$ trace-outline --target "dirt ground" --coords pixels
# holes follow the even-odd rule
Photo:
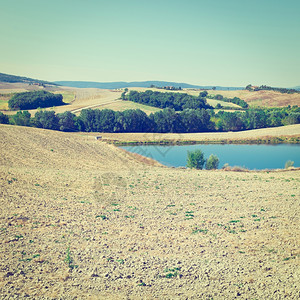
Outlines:
[[[90,134],[56,132],[32,128],[0,125],[0,235],[0,298],[59,299],[287,299],[299,299],[300,281],[299,191],[300,171],[253,172],[211,171],[168,168],[149,160],[144,160],[96,139]]]

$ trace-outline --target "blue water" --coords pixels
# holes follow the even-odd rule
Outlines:
[[[220,161],[219,168],[221,168],[226,162],[231,166],[237,166],[244,167],[251,170],[271,169],[284,168],[286,161],[290,160],[294,162],[294,167],[300,167],[300,144],[294,144],[262,145],[247,145],[225,144],[197,144],[199,145],[163,146],[155,145],[123,146],[122,148],[128,151],[152,158],[167,166],[173,166],[175,167],[186,166],[187,155],[187,151],[192,151],[196,149],[200,149],[204,153],[204,157],[207,158],[212,154],[217,155]]]

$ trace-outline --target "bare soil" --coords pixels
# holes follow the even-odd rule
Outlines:
[[[0,125],[0,235],[0,298],[59,299],[265,299],[299,299],[300,280],[299,255],[299,193],[300,171],[259,172],[202,171],[164,167],[150,160],[144,160],[96,139],[92,135],[72,134],[29,128]]]

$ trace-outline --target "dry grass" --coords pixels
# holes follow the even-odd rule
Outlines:
[[[71,134],[31,128],[0,125],[0,199],[1,203],[0,218],[0,298],[6,298],[74,299],[203,299],[263,299],[282,298],[297,299],[299,295],[299,193],[300,171],[270,173],[264,172],[199,171],[156,166],[95,139],[92,135],[76,133]]]
[[[209,93],[211,95],[221,94],[225,97],[232,98],[237,97],[247,102],[250,106],[273,107],[282,107],[290,105],[298,105],[299,107],[300,101],[300,93],[290,94],[286,94],[278,92],[272,91],[259,91],[251,92],[246,90],[226,91],[214,91],[210,90]]]

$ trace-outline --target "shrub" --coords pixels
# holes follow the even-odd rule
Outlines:
[[[291,167],[293,167],[294,163],[294,161],[288,160],[285,164],[285,169],[287,169]]]
[[[218,169],[219,163],[219,159],[216,155],[212,154],[211,154],[207,160],[206,162],[206,166],[205,166],[207,170]]]
[[[202,151],[200,150],[196,150],[194,151],[188,151],[187,164],[187,166],[188,168],[203,169],[203,167],[205,163],[204,155]]]

